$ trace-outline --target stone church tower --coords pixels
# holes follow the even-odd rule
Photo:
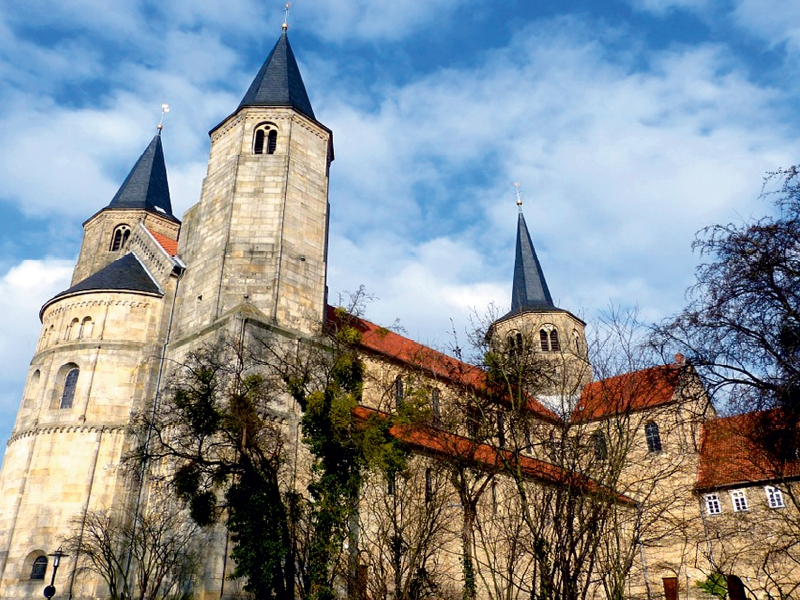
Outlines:
[[[285,30],[235,111],[211,131],[210,156],[200,202],[187,212],[183,224],[173,215],[160,132],[152,140],[110,203],[84,223],[84,238],[70,288],[48,301],[41,310],[42,330],[0,476],[0,599],[39,597],[52,569],[47,557],[70,530],[70,521],[85,510],[115,509],[135,501],[137,491],[127,489],[118,465],[130,442],[126,432],[132,414],[151,406],[170,360],[179,360],[190,350],[233,334],[244,336],[249,329],[269,330],[291,340],[318,332],[325,316],[328,207],[328,170],[333,157],[332,132],[316,120]],[[73,561],[65,561],[57,580],[58,598],[97,597],[97,590],[77,582]],[[216,572],[206,582],[220,595],[224,541],[206,569]],[[294,408],[287,407],[286,424],[295,425]]]
[[[533,245],[522,210],[522,201],[518,200],[519,211],[516,242],[516,250],[511,305],[511,310],[492,324],[489,331],[490,340],[493,347],[513,353],[525,353],[528,357],[528,363],[539,363],[544,379],[541,385],[531,392],[540,401],[557,414],[562,415],[573,406],[582,389],[592,378],[585,335],[585,323],[570,312],[557,307],[553,301],[539,260]]]

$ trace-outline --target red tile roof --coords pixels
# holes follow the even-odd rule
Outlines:
[[[174,256],[177,254],[178,244],[177,240],[173,240],[170,238],[160,233],[154,231],[150,229],[148,229],[149,232],[170,256]]]
[[[334,307],[328,306],[327,317],[329,323],[337,324],[345,320],[362,334],[361,347],[370,352],[415,369],[421,369],[455,384],[465,385],[477,390],[484,389],[486,384],[486,373],[481,369],[411,340],[392,331],[360,318],[349,315],[342,316]],[[542,417],[551,420],[559,418],[553,412],[532,397],[528,401],[528,409]]]
[[[633,505],[634,501],[625,495],[615,492],[591,479],[544,461],[524,456],[514,456],[510,451],[498,450],[486,444],[480,444],[470,439],[424,425],[420,426],[394,424],[389,430],[392,436],[419,451],[435,455],[457,457],[490,470],[501,470],[505,465],[518,466],[523,474],[531,479],[553,485],[570,485],[591,494],[610,495],[617,502]],[[371,418],[387,419],[391,416],[386,413],[362,406],[357,406],[353,412],[355,418],[365,421]]]
[[[673,364],[646,369],[613,377],[588,384],[583,390],[580,401],[572,415],[573,421],[588,421],[626,412],[659,406],[672,402],[675,398],[675,394],[680,378],[682,366]]]
[[[704,425],[700,459],[696,487],[700,490],[756,483],[800,476],[800,462],[794,454],[790,460],[781,460],[768,450],[764,442],[769,435],[791,439],[792,436],[780,430],[788,425],[778,410],[749,413],[706,421]]]

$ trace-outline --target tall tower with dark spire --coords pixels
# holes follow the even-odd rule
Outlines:
[[[86,512],[123,507],[131,495],[119,466],[126,448],[131,414],[153,402],[169,326],[169,315],[183,264],[175,255],[180,222],[173,216],[160,135],[154,137],[109,204],[84,223],[84,239],[71,286],[45,303],[40,312],[42,330],[30,367],[14,429],[7,445],[0,478],[0,598],[39,598],[43,582],[35,576],[35,565],[47,566],[48,556],[75,527],[74,518]],[[96,580],[85,578],[76,586],[76,563],[64,563],[59,597],[97,597],[103,593]]]
[[[325,313],[328,206],[328,170],[333,157],[332,133],[316,119],[285,29],[234,112],[211,131],[211,151],[200,202],[186,213],[179,253],[189,266],[182,287],[173,340],[177,344],[203,330],[224,328],[235,314],[247,313],[249,318],[276,329],[304,336],[319,330]]]
[[[517,224],[516,247],[510,311],[492,324],[490,333],[493,345],[519,355],[522,351],[532,360],[541,366],[543,373],[541,389],[532,390],[535,396],[557,412],[566,412],[585,384],[591,381],[591,369],[589,364],[585,334],[585,323],[567,310],[557,307],[553,301],[542,267],[536,252],[522,210],[522,201],[518,198],[517,203],[520,208]]]

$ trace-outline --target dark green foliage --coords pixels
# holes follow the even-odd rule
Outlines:
[[[727,583],[725,575],[721,573],[711,573],[705,580],[696,582],[697,587],[705,592],[716,596],[724,600],[727,594]]]
[[[227,527],[230,532],[233,545],[232,556],[236,563],[233,578],[242,577],[246,579],[245,590],[253,594],[258,598],[267,600],[287,598],[287,589],[292,589],[293,583],[292,568],[287,563],[292,557],[286,513],[276,477],[265,478],[265,475],[249,467],[226,492],[228,511]]]
[[[335,578],[354,574],[343,572],[343,557],[366,468],[374,463],[391,470],[399,470],[405,456],[388,431],[391,425],[384,420],[357,422],[353,413],[361,398],[364,366],[357,353],[361,334],[353,327],[342,325],[327,338],[298,347],[288,343],[285,348],[269,338],[261,340],[260,353],[246,354],[237,344],[213,348],[191,355],[175,377],[166,399],[152,424],[154,439],[147,458],[167,458],[175,464],[172,484],[177,496],[188,504],[193,521],[204,526],[223,520],[229,532],[236,567],[232,577],[245,579],[245,589],[259,599],[282,600],[294,597],[296,593],[309,600],[329,600],[335,597]],[[278,401],[288,394],[301,406],[303,441],[312,455],[312,477],[307,489],[293,490],[282,477],[287,457],[284,448],[284,432],[272,417]]]

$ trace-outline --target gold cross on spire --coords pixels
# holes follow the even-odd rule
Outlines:
[[[288,19],[289,11],[291,7],[291,2],[287,2],[285,6],[285,12],[284,21],[282,25],[282,29],[285,33],[288,29]]]
[[[515,181],[514,185],[516,189],[516,203],[519,208],[520,212],[522,211],[522,207],[523,203],[521,196],[520,183]]]
[[[170,109],[168,104],[165,103],[161,105],[161,115],[159,123],[157,127],[160,136],[160,134],[163,129],[163,124],[164,116],[168,113]]]

